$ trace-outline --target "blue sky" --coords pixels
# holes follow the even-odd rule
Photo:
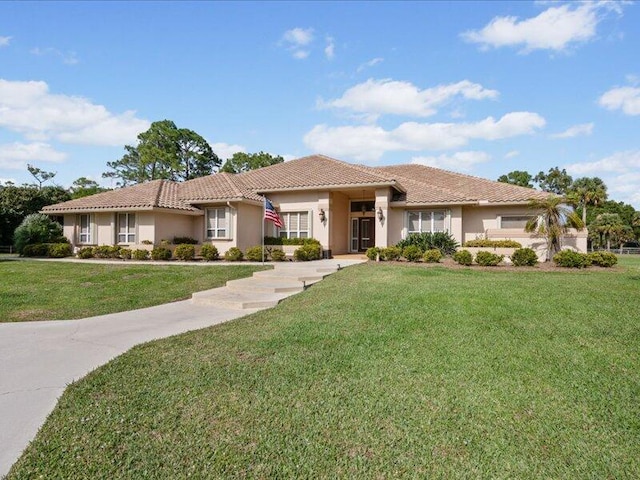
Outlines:
[[[640,6],[630,2],[339,2],[227,2],[0,2],[0,179],[20,183],[32,181],[25,164],[56,172],[55,182],[66,187],[82,175],[109,186],[111,181],[100,178],[108,161],[122,157],[124,144],[135,144],[137,134],[147,129],[151,121],[169,119],[204,136],[222,159],[237,151],[266,151],[290,159],[318,152],[351,162],[375,165],[418,162],[493,179],[512,170],[526,170],[533,174],[559,165],[575,177],[600,176],[608,184],[611,198],[640,207]]]

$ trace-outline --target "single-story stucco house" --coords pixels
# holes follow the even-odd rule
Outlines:
[[[324,250],[337,254],[361,252],[372,246],[384,247],[394,245],[412,232],[449,231],[460,243],[477,238],[512,239],[543,253],[545,240],[524,232],[524,224],[534,213],[526,207],[530,198],[543,198],[549,194],[531,189],[416,164],[374,167],[352,164],[320,155],[313,155],[239,174],[219,173],[179,183],[166,180],[158,180],[106,192],[45,207],[41,212],[62,218],[64,234],[75,247],[97,245],[126,245],[130,248],[141,248],[143,244],[155,244],[178,237],[191,237],[202,243],[214,244],[222,254],[231,247],[247,248],[261,244],[263,227],[265,235],[290,238],[313,237],[320,241]],[[278,211],[284,223],[282,229],[263,219],[263,197],[268,198]],[[572,232],[564,238],[564,245],[586,252],[586,232]]]

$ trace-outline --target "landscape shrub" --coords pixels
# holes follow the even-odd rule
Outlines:
[[[369,247],[366,252],[366,256],[369,260],[374,261],[376,261],[380,252],[380,248],[378,247]]]
[[[144,245],[151,245],[154,243],[150,240],[142,240],[140,243]]]
[[[380,259],[384,261],[395,261],[400,258],[402,254],[402,250],[398,247],[391,246],[381,249],[380,254]]]
[[[128,260],[132,258],[132,250],[127,248],[121,248],[119,253],[121,258],[124,260]]]
[[[28,244],[23,247],[22,256],[27,257],[47,257],[49,254],[49,248],[50,244],[44,243],[38,243],[34,244]]]
[[[87,259],[94,258],[94,251],[93,247],[82,247],[77,253],[77,257],[81,259]]]
[[[264,236],[264,245],[283,245],[300,246],[308,244],[316,244],[320,245],[319,241],[313,238],[288,238],[274,237]]]
[[[423,261],[427,263],[438,263],[441,259],[443,255],[442,254],[440,250],[435,248],[433,249],[427,250],[423,255]]]
[[[511,261],[514,266],[534,266],[538,263],[538,259],[537,255],[533,249],[529,248],[520,248],[516,249],[510,257]]]
[[[177,246],[174,251],[174,256],[180,260],[185,261],[192,261],[195,257],[195,248],[193,244],[184,243]]]
[[[417,262],[422,257],[423,253],[422,249],[416,245],[409,245],[402,250],[402,255],[407,261],[412,262]]]
[[[452,257],[454,261],[461,265],[470,266],[473,262],[473,257],[471,253],[467,250],[463,249],[455,252]]]
[[[574,250],[565,249],[558,253],[553,257],[553,262],[558,266],[568,268],[584,268],[588,267],[591,263],[591,261],[587,254],[585,254],[573,251]]]
[[[95,258],[107,259],[108,258],[119,258],[119,254],[120,248],[119,246],[101,245],[93,248],[93,254]]]
[[[617,264],[618,260],[617,256],[610,252],[604,252],[596,251],[598,252],[593,252],[587,255],[592,265],[596,265],[602,267],[611,267]]]
[[[486,251],[477,252],[475,260],[478,265],[485,266],[496,266],[504,259],[504,255],[500,255],[496,254]]]
[[[58,223],[52,220],[46,215],[38,213],[34,213],[26,216],[21,223],[15,230],[14,235],[14,244],[18,253],[22,256],[25,245],[51,243],[60,243],[63,238],[63,233],[62,226]]]
[[[62,258],[71,256],[73,254],[71,245],[68,243],[53,243],[48,246],[48,253],[49,257],[54,258]]]
[[[418,246],[423,252],[431,249],[439,249],[443,255],[448,255],[452,254],[456,251],[458,244],[454,237],[449,232],[426,232],[424,233],[414,233],[410,234],[404,239],[399,242],[396,246],[402,250],[408,246],[413,245]]]
[[[519,242],[512,240],[501,240],[479,239],[471,240],[464,243],[464,247],[494,248],[521,248],[522,246]]]
[[[266,261],[268,257],[268,253],[265,248],[263,255],[263,250],[262,246],[255,246],[247,249],[245,253],[245,257],[247,260],[257,262]]]
[[[307,261],[318,260],[321,258],[322,250],[320,243],[308,243],[295,250],[293,256],[295,261]]]
[[[193,245],[197,244],[198,242],[197,240],[191,237],[174,237],[173,240],[173,244],[176,245],[188,244]]]
[[[280,249],[275,249],[275,248],[271,250],[270,251],[270,256],[272,261],[277,262],[281,262],[286,260],[286,255],[284,251]]]
[[[151,252],[151,258],[152,260],[161,261],[165,261],[171,259],[172,255],[171,250],[168,248],[160,246],[161,247],[155,247]]]
[[[238,248],[236,247],[232,247],[226,251],[224,255],[224,259],[227,261],[239,261],[243,260],[243,252]]]
[[[149,251],[144,249],[137,249],[132,252],[132,258],[135,260],[148,260],[149,258]]]
[[[204,244],[201,248],[200,253],[201,257],[207,261],[214,261],[219,259],[219,254],[218,249],[214,245],[208,244]]]

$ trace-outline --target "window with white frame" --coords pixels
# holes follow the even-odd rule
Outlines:
[[[229,213],[227,207],[223,207],[219,208],[207,208],[206,227],[206,236],[210,239],[225,239],[230,238],[229,225]]]
[[[442,232],[447,231],[446,222],[446,218],[447,216],[445,211],[408,211],[408,233]]]
[[[500,229],[524,229],[528,221],[534,217],[530,215],[504,215],[500,217]]]
[[[117,226],[118,230],[117,237],[117,243],[135,243],[136,239],[136,215],[133,213],[119,213],[117,216]]]
[[[92,242],[91,227],[92,221],[91,214],[82,214],[78,216],[77,220],[78,230],[77,228],[78,236],[78,243],[83,244],[88,244]]]
[[[283,222],[284,226],[279,229],[279,237],[284,238],[309,238],[310,234],[309,211],[303,212],[284,212],[280,214]]]

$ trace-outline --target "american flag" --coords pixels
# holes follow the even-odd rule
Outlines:
[[[265,197],[264,202],[265,213],[264,218],[265,219],[273,222],[276,227],[283,228],[284,224],[281,218],[275,209],[272,203]]]

